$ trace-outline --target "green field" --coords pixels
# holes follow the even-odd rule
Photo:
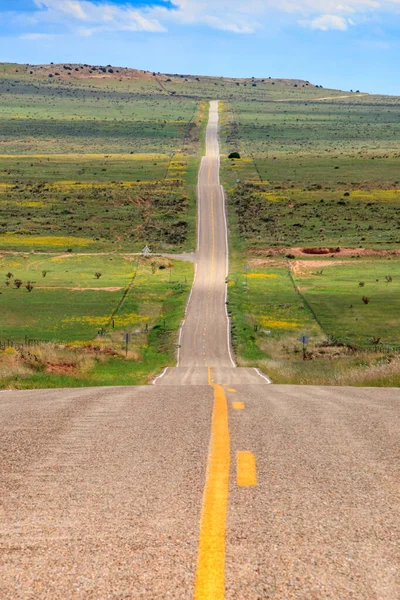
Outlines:
[[[177,333],[192,275],[192,265],[174,262],[174,268],[158,270],[142,262],[131,290],[135,261],[134,254],[148,244],[154,252],[177,253],[194,250],[196,237],[196,184],[210,99],[221,100],[222,179],[227,191],[232,249],[229,306],[233,322],[233,337],[238,363],[263,367],[276,381],[398,385],[396,358],[389,358],[383,346],[400,344],[397,332],[397,253],[386,254],[400,245],[398,149],[400,99],[323,89],[303,80],[233,79],[139,72],[115,67],[91,67],[87,65],[50,65],[40,66],[5,64],[0,65],[0,258],[4,274],[0,298],[4,316],[0,337],[14,339],[37,338],[49,344],[34,351],[41,366],[36,372],[27,358],[4,351],[0,358],[0,381],[5,381],[6,373],[16,373],[4,386],[77,385],[143,382],[165,364],[173,364]],[[139,330],[127,361],[122,357],[121,332],[127,327]],[[296,338],[309,332],[312,342],[304,362]],[[329,250],[329,257],[305,257],[303,249]],[[76,366],[67,374],[56,366],[64,361]],[[231,160],[226,157],[233,150],[241,152],[241,160]],[[19,290],[12,282],[17,278],[24,282]],[[25,287],[30,280],[34,288],[30,293]],[[6,272],[14,273],[6,286]],[[97,331],[108,330],[99,340]],[[364,248],[376,251],[363,256]],[[116,330],[110,330],[112,314]],[[314,271],[313,263],[324,263]]]
[[[193,265],[187,262],[175,261],[159,257],[144,258],[136,255],[99,254],[89,256],[20,254],[0,257],[0,267],[4,281],[0,287],[0,300],[2,319],[0,326],[0,340],[4,347],[30,339],[70,346],[76,350],[95,344],[101,353],[93,358],[91,366],[85,374],[73,371],[69,380],[70,385],[86,385],[134,383],[144,383],[164,366],[174,364],[176,352],[176,332],[183,317],[187,297],[193,278]],[[61,357],[54,353],[53,359],[40,366],[37,373],[27,373],[29,382],[43,383],[51,372],[50,382],[63,371],[57,368]],[[4,377],[3,386],[26,387],[26,377],[13,376],[10,367],[10,376]],[[123,333],[130,333],[129,353],[127,362],[122,354],[125,347]],[[109,360],[101,362],[102,348]],[[119,382],[113,375],[114,370],[123,378]],[[118,354],[116,358],[106,352],[111,349]],[[29,283],[34,289],[28,290]]]
[[[327,100],[312,98],[310,89],[294,89],[291,97],[231,99],[224,102],[222,117],[222,136],[223,143],[222,178],[226,187],[231,228],[232,267],[229,296],[235,348],[240,365],[262,366],[275,382],[365,385],[400,385],[400,364],[398,350],[400,345],[398,292],[400,229],[398,214],[400,203],[399,151],[398,143],[400,98],[340,93],[345,99],[326,91]],[[305,362],[297,338],[305,334],[311,337]],[[226,155],[233,150],[240,152],[241,160],[229,160]],[[308,258],[304,250],[317,253]],[[246,278],[245,265],[250,267]]]
[[[228,189],[231,208],[237,215],[240,233],[248,248],[276,246],[324,246],[365,247],[394,246],[400,243],[399,222],[397,217],[400,195],[400,180],[398,169],[400,154],[397,141],[400,133],[399,111],[400,98],[349,94],[347,98],[324,100],[308,99],[304,102],[297,100],[279,102],[241,101],[226,103],[223,115],[224,151],[237,150],[242,154],[241,160],[223,160],[223,180]]]
[[[275,383],[290,383],[332,385],[375,385],[400,386],[399,334],[400,326],[400,260],[376,259],[342,260],[328,258],[315,260],[270,259],[250,259],[247,273],[236,264],[229,281],[229,305],[233,326],[233,342],[239,365],[262,367],[272,378]],[[310,340],[303,361],[302,344],[298,340],[303,336],[308,336]]]

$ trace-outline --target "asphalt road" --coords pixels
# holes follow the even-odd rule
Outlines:
[[[228,274],[228,236],[224,190],[220,183],[220,159],[218,135],[219,117],[218,102],[212,101],[210,105],[210,113],[206,136],[206,156],[202,159],[198,181],[198,237],[196,259],[196,277],[187,310],[186,319],[181,331],[178,364],[179,369],[170,369],[156,381],[157,385],[182,385],[208,383],[207,367],[216,367],[215,383],[229,382],[233,378],[237,379],[237,374],[234,369],[235,365],[230,338],[230,326],[226,307],[227,295],[226,279]],[[264,384],[268,382],[254,369],[241,369],[242,383]]]
[[[218,181],[211,179],[200,191],[201,226],[198,259],[198,274],[182,335],[179,368],[168,370],[153,386],[144,387],[10,392],[0,393],[0,598],[6,600],[110,599],[239,600],[398,600],[400,596],[400,398],[399,389],[328,388],[267,385],[267,380],[254,370],[235,368],[230,360],[227,320],[224,306],[226,257],[221,220],[224,208]],[[215,104],[207,144],[213,154],[203,161],[202,174],[217,161]],[[210,224],[211,190],[214,194],[214,229]],[[198,334],[207,342],[198,344]]]

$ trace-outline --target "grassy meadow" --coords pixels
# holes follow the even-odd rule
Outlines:
[[[400,385],[400,322],[399,318],[400,244],[400,185],[399,166],[400,98],[346,93],[335,95],[329,90],[322,99],[315,98],[317,91],[293,89],[290,97],[224,101],[222,116],[223,149],[222,176],[227,192],[231,232],[232,263],[229,296],[235,350],[240,364],[262,367],[275,382],[339,385]],[[305,361],[297,337],[310,335]],[[240,152],[241,160],[227,158],[231,150]]]
[[[203,152],[209,99],[221,100],[222,180],[227,191],[232,259],[229,283],[229,304],[233,325],[233,339],[238,363],[262,367],[278,383],[400,385],[396,348],[400,338],[397,334],[400,221],[397,213],[400,199],[399,98],[323,89],[306,80],[240,79],[142,72],[110,66],[1,64],[0,69],[0,247],[2,323],[0,337],[22,343],[21,349],[4,346],[0,353],[0,386],[5,387],[32,387],[144,383],[164,365],[174,364],[177,334],[193,273],[192,264],[158,258],[142,261],[134,254],[148,244],[153,252],[173,254],[194,251],[196,236],[196,184],[200,158]],[[124,331],[134,332],[127,361],[121,339]],[[297,338],[305,333],[311,336],[305,362]],[[24,337],[42,340],[33,350],[23,350]],[[230,151],[240,151],[241,160],[228,159]],[[16,278],[23,282],[18,290],[14,283]]]
[[[93,78],[88,68],[62,66],[45,68],[9,64],[0,66],[0,270],[0,298],[2,321],[0,328],[0,387],[38,387],[59,386],[145,384],[166,365],[174,365],[178,332],[193,277],[192,263],[153,256],[145,259],[136,255],[147,244],[153,252],[174,254],[194,250],[196,235],[196,184],[209,108],[202,94],[194,97],[166,92],[159,82],[142,74],[115,73],[109,79]],[[127,358],[122,338],[125,332],[131,333]]]
[[[105,254],[80,255],[66,254],[44,254],[4,255],[0,260],[0,269],[5,279],[0,288],[0,300],[2,319],[0,326],[0,339],[8,369],[2,371],[0,350],[0,374],[2,387],[39,387],[45,383],[56,384],[60,376],[62,385],[144,384],[163,367],[174,362],[176,351],[176,332],[183,317],[187,296],[193,280],[193,267],[192,263],[152,256]],[[41,341],[37,348],[28,351],[39,360],[34,361],[24,348],[19,351],[19,344],[24,345],[26,338]],[[124,336],[128,332],[130,336],[128,356],[126,361]],[[83,353],[87,359],[83,373],[78,367]],[[12,343],[18,349],[10,354]],[[28,355],[28,366],[33,366],[33,373],[25,363]],[[21,367],[26,373],[20,376]],[[75,352],[75,362],[71,357]]]

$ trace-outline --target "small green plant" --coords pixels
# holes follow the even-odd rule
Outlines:
[[[42,272],[42,277],[45,278],[47,274],[47,272],[48,271],[44,270]]]

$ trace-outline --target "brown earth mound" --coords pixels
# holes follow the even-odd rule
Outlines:
[[[251,248],[248,253],[253,256],[272,257],[277,257],[291,255],[297,257],[315,255],[326,255],[331,256],[340,254],[341,257],[379,257],[383,258],[400,256],[400,248],[384,249],[356,248],[264,248],[266,249]]]
[[[301,253],[312,255],[322,255],[340,253],[342,249],[338,248],[303,248]]]
[[[43,77],[66,80],[71,79],[151,79],[155,77],[152,72],[122,67],[114,67],[110,65],[104,66],[99,66],[84,64],[60,63],[62,64],[28,65],[25,69],[29,74]],[[20,65],[17,70],[21,72],[22,70]]]

